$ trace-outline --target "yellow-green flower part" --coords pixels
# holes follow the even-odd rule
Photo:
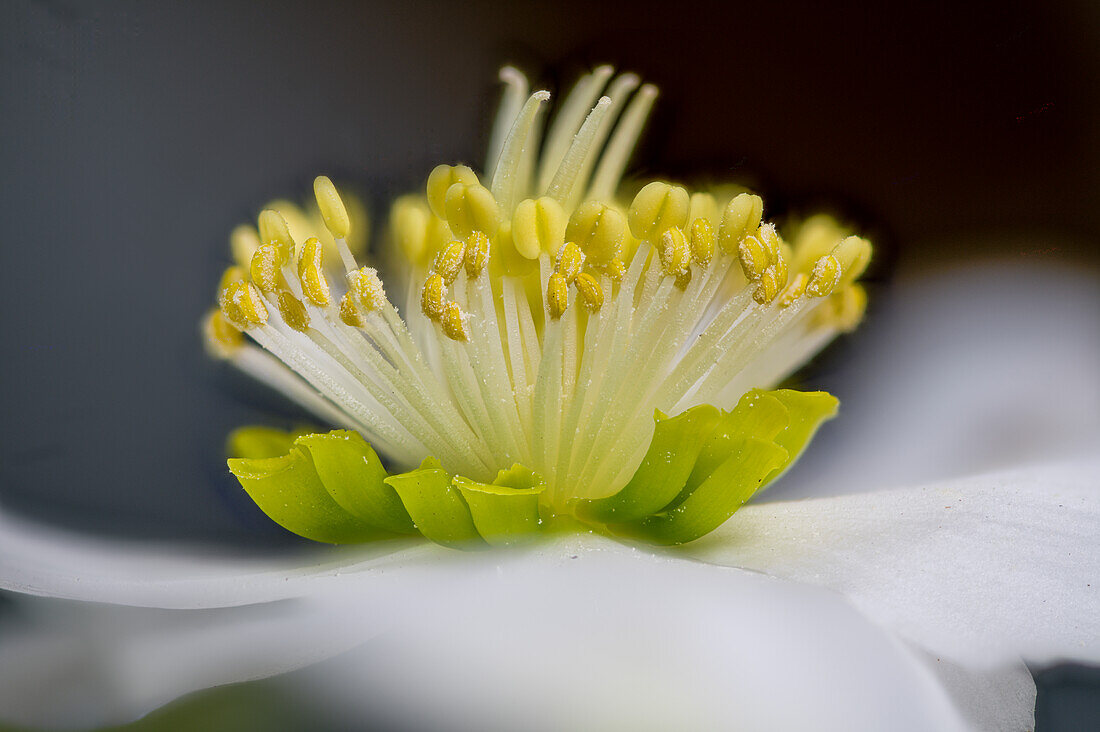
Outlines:
[[[863,315],[867,296],[857,280],[871,259],[871,245],[827,216],[810,217],[785,238],[768,220],[761,197],[729,185],[698,190],[667,180],[621,181],[657,92],[636,77],[601,66],[578,82],[546,125],[549,91],[529,92],[527,78],[511,67],[501,71],[504,93],[484,170],[443,163],[429,173],[422,193],[405,195],[392,203],[383,246],[372,254],[386,272],[365,266],[357,220],[327,177],[317,178],[315,220],[285,202],[262,212],[257,228],[241,227],[231,239],[237,265],[228,269],[204,326],[210,351],[286,394],[340,430],[324,435],[236,434],[233,445],[263,444],[267,451],[236,449],[229,466],[261,509],[280,524],[310,539],[339,543],[412,533],[458,547],[503,545],[554,527],[591,529],[661,543],[687,542],[715,528],[798,456],[820,422],[836,413],[836,399],[821,392],[769,391]]]

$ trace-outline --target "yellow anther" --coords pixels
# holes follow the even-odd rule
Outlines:
[[[203,321],[202,327],[206,346],[209,353],[218,358],[229,358],[240,348],[243,342],[242,332],[218,309],[211,309]]]
[[[842,271],[834,255],[825,255],[817,260],[811,272],[809,281],[806,290],[807,294],[814,297],[823,297],[833,292],[840,282]]]
[[[719,214],[717,202],[712,194],[704,192],[696,192],[691,194],[689,205],[689,220],[703,219],[713,226],[717,224],[719,220]]]
[[[242,331],[251,326],[248,320],[234,301],[234,295],[238,287],[245,283],[240,281],[231,283],[219,293],[218,302],[220,310],[226,320]]]
[[[318,207],[325,225],[334,238],[345,239],[349,235],[351,226],[349,217],[344,203],[331,180],[325,176],[318,176],[314,182],[314,192]]]
[[[780,298],[779,304],[783,307],[789,307],[803,295],[809,281],[809,276],[804,273],[798,273],[793,279],[788,287],[783,292]]]
[[[839,286],[850,284],[864,272],[871,260],[872,248],[868,240],[855,236],[849,236],[840,242],[831,253],[839,264],[841,271],[841,279]]]
[[[437,273],[429,275],[423,289],[421,303],[423,313],[432,320],[439,322],[443,316],[446,304],[445,300],[446,286],[441,275]]]
[[[254,253],[261,243],[256,228],[246,224],[242,224],[234,228],[230,236],[230,246],[233,259],[240,267],[248,269]]]
[[[676,276],[674,284],[678,289],[682,291],[686,290],[692,279],[692,272],[690,267],[683,272]]]
[[[231,302],[235,305],[247,327],[262,325],[266,323],[269,316],[267,308],[260,292],[252,283],[239,282],[229,288]]]
[[[750,281],[754,281],[760,278],[769,264],[767,251],[764,245],[754,236],[744,237],[737,248],[738,258],[745,276]]]
[[[684,188],[661,181],[654,181],[643,187],[633,200],[628,213],[629,227],[634,236],[640,240],[656,241],[665,231],[672,227],[685,227],[688,221],[690,197]]]
[[[314,304],[320,307],[327,307],[333,301],[328,282],[323,270],[323,246],[317,238],[311,237],[303,244],[298,263],[298,273],[304,295]]]
[[[757,231],[761,220],[763,208],[763,200],[758,196],[746,193],[741,193],[732,199],[726,206],[719,228],[718,237],[719,245],[726,254],[740,254],[740,243],[748,236]]]
[[[798,229],[794,244],[794,257],[792,261],[792,268],[804,272],[808,272],[818,258],[831,252],[838,242],[845,236],[846,232],[832,216],[825,214],[816,214],[806,219]]]
[[[457,303],[451,302],[446,304],[445,308],[440,321],[444,334],[453,340],[463,342],[469,341],[469,335],[466,322],[466,317],[461,311]]]
[[[585,256],[578,245],[572,242],[568,242],[561,250],[556,265],[556,272],[561,274],[564,278],[567,284],[571,284],[582,270],[585,260]]]
[[[673,227],[666,230],[662,235],[658,247],[658,252],[661,263],[666,275],[673,276],[678,276],[688,269],[691,259],[690,249],[682,230],[678,227]]]
[[[225,269],[219,281],[217,292],[220,293],[225,290],[228,286],[236,282],[242,281],[248,278],[248,272],[240,266],[232,265]]]
[[[716,238],[713,228],[707,219],[703,217],[698,217],[693,220],[690,230],[690,248],[693,261],[705,267],[711,263],[716,249]]]
[[[756,236],[764,246],[768,256],[769,263],[773,264],[779,260],[781,255],[781,243],[775,228],[774,224],[768,223],[760,225]]]
[[[566,215],[559,201],[549,197],[523,200],[515,210],[512,221],[512,235],[516,250],[527,259],[537,259],[541,251],[556,256],[564,241],[567,221]]]
[[[393,242],[410,262],[419,263],[425,257],[428,244],[428,220],[432,216],[420,197],[409,195],[398,198],[390,208],[390,231]]]
[[[287,221],[279,212],[273,209],[265,209],[260,214],[258,219],[260,240],[262,244],[274,244],[278,246],[282,256],[283,265],[289,260],[294,248],[294,241],[291,235]]]
[[[848,286],[842,293],[833,296],[841,298],[837,308],[837,326],[844,332],[851,332],[857,327],[862,319],[866,309],[867,301],[866,291],[859,283]]]
[[[770,268],[775,270],[775,274],[779,289],[783,288],[787,285],[789,278],[789,270],[787,261],[781,254],[777,260],[773,262]]]
[[[479,182],[475,173],[468,167],[464,165],[454,166],[443,164],[433,169],[428,178],[426,190],[427,200],[432,212],[441,219],[446,219],[445,200],[449,188],[456,183],[475,185]]]
[[[621,282],[626,272],[626,265],[620,258],[615,258],[599,269],[614,282]]]
[[[604,294],[603,289],[597,280],[591,275],[587,273],[579,273],[574,281],[574,283],[584,302],[587,309],[593,312],[600,310],[604,302]]]
[[[361,305],[369,311],[373,312],[381,309],[387,301],[382,282],[375,269],[370,267],[363,267],[358,270],[349,273],[347,277],[350,290]]]
[[[475,231],[480,231],[492,237],[500,226],[500,212],[497,203],[488,189],[478,184],[455,183],[447,191],[444,204],[447,222],[455,235],[460,238],[465,238]]]
[[[556,272],[550,275],[547,286],[547,303],[550,314],[553,319],[559,319],[564,313],[568,306],[568,285],[564,276]]]
[[[265,243],[258,248],[254,254],[249,268],[251,279],[262,292],[269,293],[277,291],[283,284],[281,268],[285,263],[280,246],[275,243]]]
[[[490,253],[490,240],[483,232],[477,231],[466,238],[464,263],[468,279],[472,280],[477,278],[488,264]]]
[[[627,232],[627,218],[619,211],[598,201],[588,201],[573,212],[565,232],[565,239],[579,245],[589,261],[598,265],[605,264],[620,255]]]
[[[462,268],[465,257],[466,244],[460,241],[454,241],[437,254],[433,263],[433,268],[443,279],[448,286],[454,282]]]
[[[284,290],[278,294],[277,302],[280,315],[286,324],[295,331],[304,332],[309,329],[310,317],[303,303],[289,292]]]
[[[339,307],[339,316],[342,322],[351,327],[364,327],[365,321],[356,305],[351,292],[347,292],[341,299]]]
[[[776,296],[783,285],[780,281],[781,272],[778,272],[775,265],[771,265],[765,270],[760,278],[757,282],[756,287],[753,293],[753,299],[760,304],[766,304],[771,302]]]

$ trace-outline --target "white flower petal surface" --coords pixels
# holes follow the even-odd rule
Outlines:
[[[986,472],[1100,450],[1100,280],[1095,271],[1062,266],[985,263],[898,283],[872,299],[872,315],[852,338],[851,352],[840,371],[815,375],[810,384],[833,392],[842,401],[837,419],[823,428],[803,457],[781,481],[763,495],[763,500],[816,497],[906,486]]]
[[[746,507],[716,533],[681,549],[684,555],[720,564],[743,567],[836,590],[867,614],[938,655],[968,664],[999,664],[1020,657],[1041,663],[1063,659],[1100,662],[1100,460],[1094,459],[1038,466],[907,489]]]
[[[417,562],[397,572],[362,573],[323,588],[311,602],[183,612],[135,608],[99,608],[80,625],[64,624],[63,631],[100,644],[77,646],[88,652],[60,656],[51,670],[65,674],[75,660],[78,677],[117,680],[86,687],[83,699],[106,720],[130,717],[191,688],[279,672],[317,659],[302,652],[312,638],[318,653],[335,651],[334,632],[356,641],[386,631],[358,648],[293,677],[293,689],[343,709],[350,723],[362,717],[430,728],[493,730],[618,729],[730,729],[945,730],[967,728],[922,658],[832,593],[744,571],[650,554],[593,536],[564,538],[530,550],[460,557],[459,562]],[[34,651],[24,636],[22,652],[0,654],[0,679],[16,677],[21,658],[38,658],[37,687],[3,697],[27,721],[46,711],[54,721],[61,715],[57,696],[34,692],[74,680],[50,678],[49,656]],[[94,674],[98,663],[106,663],[110,674]]]

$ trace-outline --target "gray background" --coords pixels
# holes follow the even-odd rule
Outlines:
[[[839,8],[830,3],[692,3],[673,14],[668,3],[599,4],[567,0],[550,3],[81,3],[16,1],[0,5],[0,415],[0,500],[9,509],[88,531],[251,546],[271,552],[297,543],[245,500],[221,460],[224,435],[241,423],[290,424],[296,414],[276,397],[206,360],[196,328],[227,258],[227,232],[273,196],[306,195],[317,172],[358,183],[378,214],[386,195],[418,186],[437,161],[479,161],[496,98],[495,70],[505,61],[519,64],[557,90],[588,65],[611,61],[661,85],[662,97],[642,154],[647,168],[672,174],[701,173],[754,181],[775,214],[826,200],[870,223],[881,250],[873,277],[878,281],[955,257],[1041,257],[1094,265],[1100,228],[1100,52],[1100,13],[1094,3],[891,3],[888,8]],[[1040,674],[1039,730],[1072,729],[1100,721],[1100,679],[1094,670],[1066,667]],[[829,357],[842,363],[849,344],[841,344]],[[1038,237],[1058,244],[1034,249]]]

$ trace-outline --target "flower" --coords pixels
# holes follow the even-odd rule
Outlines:
[[[656,550],[579,531],[504,552],[464,554],[408,538],[313,552],[288,559],[201,555],[161,545],[116,545],[51,530],[0,512],[0,588],[50,599],[25,599],[32,609],[21,632],[0,637],[0,716],[29,723],[76,726],[129,719],[193,689],[298,669],[293,687],[348,710],[418,726],[493,729],[586,727],[792,729],[1028,729],[1034,689],[1021,660],[1100,659],[1100,610],[1095,579],[1100,571],[1100,498],[1097,494],[1098,387],[1097,290],[1090,274],[1045,271],[1032,265],[1003,273],[989,267],[954,272],[899,289],[864,342],[863,361],[885,366],[873,380],[856,368],[836,383],[855,417],[778,489],[797,499],[829,481],[857,494],[749,505],[711,536],[675,549]],[[1013,423],[1036,452],[1021,454]]]
[[[823,215],[804,221],[788,244],[764,215],[760,197],[731,187],[695,191],[658,179],[633,187],[619,183],[657,90],[605,65],[582,78],[565,100],[540,144],[540,110],[551,94],[529,91],[526,77],[509,67],[500,76],[507,85],[483,176],[464,165],[438,165],[428,177],[424,194],[398,199],[390,215],[390,269],[403,284],[403,316],[392,303],[377,269],[361,265],[346,242],[354,227],[341,197],[327,176],[315,179],[316,208],[330,243],[303,234],[305,217],[293,207],[261,212],[257,229],[241,228],[232,239],[239,262],[222,276],[217,309],[204,320],[209,349],[302,403],[321,418],[350,429],[323,437],[240,433],[230,442],[236,449],[262,443],[259,452],[235,454],[229,465],[249,494],[272,519],[307,538],[336,543],[418,531],[438,543],[455,546],[513,543],[518,537],[573,522],[663,543],[687,542],[713,529],[792,462],[837,403],[827,395],[759,391],[773,386],[861,318],[867,297],[857,280],[869,263],[872,245]],[[375,450],[399,470],[388,477]]]

